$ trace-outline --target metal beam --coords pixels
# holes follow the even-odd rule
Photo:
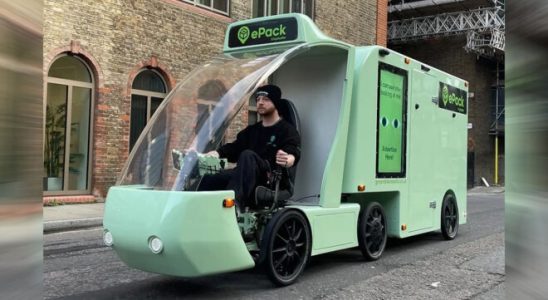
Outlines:
[[[496,29],[500,31],[504,31],[505,21],[504,14],[500,7],[489,7],[468,11],[454,12],[416,18],[392,21],[388,25],[388,38],[391,43],[399,43],[412,40],[415,40],[438,36],[457,34],[463,34],[472,30],[479,30]]]

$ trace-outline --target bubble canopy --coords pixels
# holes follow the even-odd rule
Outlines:
[[[179,170],[174,167],[173,152],[184,153],[185,149],[193,149],[200,153],[205,153],[216,149],[229,131],[234,137],[237,129],[231,126],[233,120],[239,119],[238,114],[256,88],[265,83],[268,77],[286,62],[296,55],[309,49],[305,43],[290,48],[250,53],[220,55],[194,70],[166,97],[141,134],[131,152],[116,185],[139,185],[145,188],[161,190],[181,190],[181,186],[177,184],[177,178],[187,178],[196,169],[191,164],[197,164],[195,160],[185,163],[185,167]]]

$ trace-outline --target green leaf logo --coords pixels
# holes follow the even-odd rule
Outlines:
[[[239,40],[242,44],[245,44],[248,39],[250,35],[250,29],[246,26],[242,26],[238,31],[237,35]]]
[[[444,104],[444,106],[447,106],[447,104],[449,100],[449,93],[448,88],[445,84],[442,90],[442,100]]]

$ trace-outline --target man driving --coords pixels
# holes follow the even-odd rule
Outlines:
[[[275,85],[265,85],[258,88],[255,92],[257,111],[261,117],[261,121],[247,127],[238,133],[235,141],[224,145],[217,149],[206,154],[217,157],[225,158],[230,162],[237,162],[236,168],[224,170],[216,174],[204,176],[198,190],[220,190],[227,189],[234,190],[236,203],[241,207],[247,206],[253,199],[256,186],[268,186],[271,172],[277,165],[283,168],[290,168],[298,163],[300,156],[300,136],[296,129],[288,122],[280,117],[278,110],[281,100],[281,89]],[[287,172],[282,172],[282,177],[280,183],[280,189],[287,189],[290,184]]]

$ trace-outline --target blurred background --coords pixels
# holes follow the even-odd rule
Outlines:
[[[548,292],[548,216],[548,134],[548,17],[548,1],[542,0],[509,1],[507,10],[506,91],[507,100],[506,123],[507,127],[506,160],[506,201],[505,205],[506,219],[506,299],[545,299]]]
[[[0,299],[40,299],[42,288],[42,181],[42,122],[43,118],[42,71],[42,10],[43,4],[41,0],[30,0],[20,1],[0,0]]]

